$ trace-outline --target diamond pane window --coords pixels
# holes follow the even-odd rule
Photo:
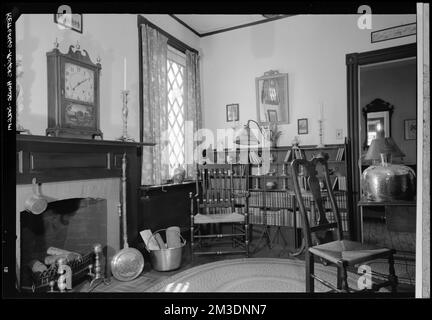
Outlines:
[[[169,170],[171,177],[178,165],[184,165],[185,161],[185,107],[183,102],[184,88],[184,83],[185,63],[182,64],[177,53],[168,54],[167,64],[168,76],[167,82],[168,90],[168,147]],[[175,54],[177,57],[173,58]]]

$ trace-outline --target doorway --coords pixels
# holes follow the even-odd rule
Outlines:
[[[360,211],[357,205],[361,196],[361,187],[360,183],[362,168],[361,158],[364,153],[365,133],[362,129],[362,122],[364,118],[362,111],[366,105],[362,105],[365,101],[369,102],[365,96],[361,100],[361,75],[363,79],[367,73],[372,74],[388,69],[393,66],[398,66],[412,62],[416,63],[417,44],[411,44],[367,52],[347,54],[346,58],[347,72],[347,100],[348,131],[350,166],[350,181],[348,182],[351,187],[351,198],[352,208],[351,231],[353,240],[361,241],[362,225]],[[377,96],[377,97],[395,107],[399,105],[398,100],[394,106],[391,102]],[[381,96],[391,100],[387,94]],[[406,108],[398,106],[399,110]],[[392,127],[391,131],[395,130]]]
[[[416,134],[410,134],[405,128],[415,127],[417,123],[417,44],[407,45],[360,53],[347,54],[348,122],[348,131],[353,210],[351,231],[355,240],[376,245],[380,247],[388,247],[396,249],[400,254],[396,261],[396,271],[402,284],[406,284],[408,292],[413,290],[415,281],[415,220],[416,214],[415,205],[401,208],[398,220],[394,219],[394,208],[389,209],[385,206],[362,207],[362,210],[357,205],[362,196],[361,183],[362,172],[371,164],[364,160],[371,141],[378,133],[377,128],[384,131],[385,137],[391,137],[405,155],[393,161],[410,167],[416,172],[417,161],[416,156],[417,145]],[[401,223],[400,217],[410,219]],[[392,214],[388,214],[387,210],[392,210]]]

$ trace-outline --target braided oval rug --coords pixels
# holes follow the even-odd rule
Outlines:
[[[226,260],[204,264],[178,273],[147,289],[146,292],[305,292],[305,263],[301,261],[273,258],[246,258],[238,259]],[[321,278],[333,284],[336,284],[336,268],[315,263],[315,273]],[[357,283],[358,275],[349,273],[349,284],[351,288],[357,288]],[[330,289],[315,281],[315,292],[325,292]]]

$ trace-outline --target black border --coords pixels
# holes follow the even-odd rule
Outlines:
[[[297,123],[298,129],[298,134],[308,134],[309,130],[308,132],[308,119],[306,118],[301,118],[297,120],[298,124]],[[306,132],[300,132],[300,121],[301,121],[304,120],[306,121]]]
[[[372,32],[371,33],[371,43],[377,43],[390,40],[406,37],[415,35],[417,34],[415,31],[415,33],[399,36],[376,41],[373,41],[373,34],[375,34],[385,30],[389,30],[398,28],[411,25],[415,25],[418,23],[414,22],[416,23],[412,23],[400,25],[383,29]]]
[[[62,26],[67,29],[75,31],[81,34],[83,33],[83,27],[84,29],[83,22],[83,15],[78,13],[72,13],[78,15],[79,15],[81,20],[81,30],[74,28],[73,26],[71,27],[68,26],[58,22],[57,18],[57,14],[59,13],[54,13],[54,23],[58,24]]]
[[[307,308],[308,315],[315,313],[321,315],[341,299],[349,298],[351,303],[358,297],[360,310],[365,310],[374,305],[379,307],[373,311],[376,316],[382,309],[387,318],[394,309],[386,307],[384,299],[399,298],[398,303],[400,308],[406,300],[402,298],[412,298],[414,294],[406,294],[400,293],[396,295],[384,294],[369,296],[364,296],[321,294],[310,295],[304,294],[274,294],[266,293],[244,294],[198,294],[186,295],[180,294],[174,295],[128,294],[68,294],[34,295],[18,294],[15,288],[14,274],[6,271],[6,267],[14,271],[15,261],[15,218],[7,212],[15,212],[15,179],[16,169],[15,156],[16,144],[15,121],[12,122],[12,130],[8,130],[8,111],[12,111],[13,120],[15,115],[15,108],[10,109],[3,107],[1,112],[0,133],[1,151],[0,162],[2,189],[1,195],[2,231],[2,297],[10,298],[29,298],[34,301],[34,308],[27,308],[33,317],[42,306],[44,301],[48,302],[47,307],[53,308],[51,298],[74,298],[74,304],[81,298],[92,298],[86,310],[95,310],[98,314],[102,311],[112,312],[113,308],[106,308],[106,298],[110,298],[109,303],[137,302],[141,312],[156,312],[163,306],[173,303],[188,305],[197,305],[204,304],[202,298],[211,299],[204,302],[215,303],[221,302],[232,303],[246,303],[261,302],[269,304],[274,308],[264,317],[273,319],[280,315],[280,311],[286,312],[288,306],[286,298],[297,298],[295,302],[291,306],[298,310],[304,310],[297,307],[305,306],[309,307],[311,303],[320,304],[323,308],[317,309]],[[288,4],[277,4],[273,1],[252,1],[246,6],[237,5],[231,1],[209,3],[205,7],[201,4],[184,1],[180,2],[173,2],[169,5],[161,2],[150,1],[138,3],[126,2],[99,3],[81,2],[73,5],[74,10],[86,13],[181,13],[230,13],[235,10],[239,13],[255,13],[265,6],[272,9],[266,11],[307,14],[354,14],[362,2],[351,3],[345,2],[332,3],[318,2],[296,2]],[[52,3],[47,2],[38,4],[24,3],[14,4],[10,3],[2,4],[2,12],[12,13],[13,25],[21,13],[54,13],[61,2]],[[373,14],[416,14],[416,3],[384,2],[380,4],[372,4]],[[15,67],[11,71],[11,76],[7,72],[7,65],[2,62],[1,85],[2,83],[1,96],[2,102],[7,101],[7,92],[3,84],[10,80],[15,87]],[[2,56],[3,62],[8,52],[7,43],[8,32],[5,21],[5,14],[2,14]],[[130,300],[139,298],[147,298],[152,305],[151,309],[143,309],[141,300]],[[26,311],[21,299],[20,304],[12,305],[10,300],[5,301],[14,307],[14,311]],[[422,304],[422,300],[410,300],[410,304],[415,302],[417,307]],[[10,36],[15,40],[15,28],[11,27]],[[11,50],[12,60],[15,61],[15,51]],[[103,303],[103,309],[96,306],[99,301]],[[15,91],[12,89],[12,101],[15,101]],[[197,299],[192,302],[185,301],[192,298]],[[111,299],[119,299],[117,302]],[[307,299],[302,301],[298,298]]]

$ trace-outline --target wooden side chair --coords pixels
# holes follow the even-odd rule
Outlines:
[[[304,159],[296,159],[291,162],[293,176],[298,178],[301,165],[315,203],[310,213],[312,217],[308,217],[298,179],[293,178],[294,189],[302,218],[305,243],[306,281],[306,292],[314,292],[315,279],[335,292],[375,291],[383,287],[390,286],[392,292],[396,292],[398,281],[395,273],[393,256],[396,250],[381,248],[353,241],[343,239],[341,220],[339,212],[332,189],[327,162],[329,154],[319,154],[309,161]],[[348,287],[347,268],[359,265],[366,262],[381,258],[388,259],[389,267],[389,275],[387,280],[379,284],[374,283],[371,288],[360,290]],[[315,258],[321,260],[324,264],[328,263],[337,267],[337,282],[336,286],[314,275],[314,264]],[[326,192],[331,204],[333,214],[336,222],[329,223],[323,204],[323,197],[326,193],[320,189],[317,168],[318,163],[322,166]],[[312,226],[311,221],[316,221]]]
[[[195,255],[224,254],[236,254],[241,253],[249,257],[248,203],[249,191],[249,168],[247,164],[207,164],[205,165],[197,165],[196,186],[196,195],[190,194],[191,206],[191,245],[192,259]],[[218,245],[219,240],[226,238],[231,238],[233,244],[232,249],[203,250],[202,245],[204,241],[211,245]],[[225,226],[231,223],[231,228]]]

